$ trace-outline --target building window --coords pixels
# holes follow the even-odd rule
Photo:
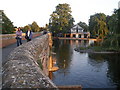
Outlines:
[[[87,38],[87,34],[84,34],[84,38]]]
[[[77,35],[73,34],[73,37],[76,38],[76,36]]]
[[[66,37],[70,37],[70,34],[67,34]]]
[[[81,34],[79,34],[79,38],[81,38]]]

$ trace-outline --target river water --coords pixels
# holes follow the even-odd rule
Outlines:
[[[71,40],[54,40],[53,43],[53,52],[54,52],[57,54],[53,56],[56,61],[56,66],[60,67],[59,68],[59,70],[55,72],[52,73],[52,81],[57,85],[80,85],[84,88],[113,88],[120,87],[120,54],[105,54],[81,53],[74,50],[76,47],[83,46],[88,46],[88,45],[93,42],[91,41]]]

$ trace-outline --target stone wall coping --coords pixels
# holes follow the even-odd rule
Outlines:
[[[45,75],[37,63],[37,58],[38,60],[39,56],[41,53],[39,49],[44,49],[44,47],[46,43],[46,40],[47,42],[49,37],[48,34],[41,36],[33,40],[18,47],[13,50],[10,54],[8,58],[8,61],[4,64],[3,69],[3,76],[2,74],[3,80],[3,88],[56,88],[57,90],[57,86],[48,78],[49,77]]]

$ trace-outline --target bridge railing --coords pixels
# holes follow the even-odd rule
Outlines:
[[[0,47],[1,48],[5,47],[16,42],[16,38],[15,40],[16,34],[0,34],[0,40],[1,38]],[[40,32],[36,32],[38,33],[33,33],[33,38],[39,36],[43,34]],[[25,33],[22,33],[22,40],[25,40]]]
[[[48,34],[46,34],[42,36],[34,39],[34,40],[31,41],[22,45],[21,45],[13,50],[8,57],[8,61],[4,64],[3,69],[3,73],[2,78],[3,82],[3,89],[6,88],[55,88],[57,89],[56,85],[49,79],[46,73],[47,73],[48,66],[47,63],[49,59],[49,38]],[[40,67],[38,63],[38,61],[39,59],[42,65],[42,70]]]

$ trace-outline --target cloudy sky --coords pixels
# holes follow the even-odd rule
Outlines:
[[[4,12],[13,23],[14,25],[19,27],[20,26],[24,26],[28,24],[30,24],[34,21],[36,21],[40,27],[45,26],[46,23],[49,23],[50,14],[54,11],[56,6],[60,3],[60,4],[64,3],[68,3],[70,5],[72,12],[73,13],[71,13],[75,20],[75,23],[78,23],[80,21],[86,22],[88,25],[88,20],[90,17],[90,15],[92,15],[96,13],[105,13],[107,15],[111,15],[113,13],[114,9],[117,9],[118,7],[118,3],[120,0],[0,0],[0,10],[4,10]]]

